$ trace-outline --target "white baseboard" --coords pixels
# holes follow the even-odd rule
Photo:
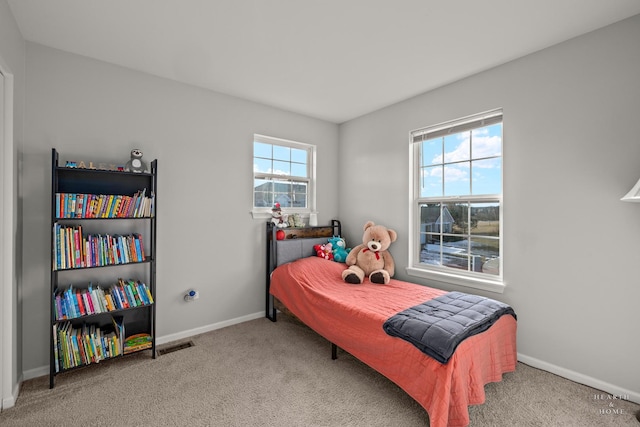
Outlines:
[[[265,317],[264,311],[251,314],[233,319],[204,326],[168,335],[162,336],[156,338],[156,344],[160,345],[201,334],[226,327],[263,317]]]
[[[216,323],[168,335],[156,337],[156,345],[160,345],[208,332],[259,318],[264,317],[265,315],[264,311],[259,312],[221,322]],[[43,367],[36,368],[23,372],[23,380],[27,380],[46,375],[49,375],[49,366],[41,366]],[[13,399],[17,398],[17,393]]]
[[[45,366],[44,366],[28,370],[23,372],[23,381],[29,380],[35,378],[42,376],[49,375],[49,366],[47,365]]]
[[[0,410],[5,410],[14,406],[18,397],[22,380],[20,380],[15,386],[12,392],[12,393],[11,397],[2,399]]]
[[[523,354],[518,353],[518,360],[523,363],[542,370],[547,371],[567,379],[602,391],[615,396],[622,397],[622,399],[631,401],[640,404],[640,392],[628,390],[583,374],[561,367],[543,361]]]

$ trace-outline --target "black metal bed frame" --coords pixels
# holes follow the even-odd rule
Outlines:
[[[267,222],[266,227],[266,274],[265,289],[266,293],[265,304],[265,316],[273,322],[277,322],[277,311],[274,305],[274,299],[270,292],[270,288],[271,274],[278,264],[277,237],[277,232],[281,230],[284,234],[284,240],[293,239],[304,239],[336,236],[341,235],[341,224],[339,220],[332,219],[330,225],[324,226],[319,226],[295,228],[278,228],[271,222]]]

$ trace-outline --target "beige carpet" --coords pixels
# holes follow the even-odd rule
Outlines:
[[[422,408],[395,385],[346,353],[339,350],[337,361],[330,360],[330,344],[309,329],[281,315],[277,323],[259,319],[193,337],[195,346],[151,359],[148,352],[80,369],[56,377],[56,388],[48,389],[48,376],[24,382],[15,406],[0,413],[0,426],[305,426],[428,426],[428,416]],[[596,395],[607,394],[519,363],[516,371],[505,375],[502,382],[488,385],[486,404],[470,408],[471,426],[581,426],[623,426],[640,427],[634,415],[640,406],[627,401],[595,399]]]

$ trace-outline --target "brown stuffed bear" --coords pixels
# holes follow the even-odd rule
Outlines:
[[[358,245],[349,252],[345,262],[350,267],[342,272],[342,277],[345,282],[353,284],[361,284],[367,275],[372,283],[383,284],[388,284],[390,279],[394,274],[395,266],[394,259],[388,251],[389,245],[397,239],[397,234],[394,230],[388,229],[384,226],[380,225],[375,225],[373,221],[368,221],[364,226],[363,243]]]

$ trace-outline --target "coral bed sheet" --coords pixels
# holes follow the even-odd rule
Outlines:
[[[361,285],[345,284],[340,275],[346,265],[310,256],[278,267],[272,272],[270,292],[304,323],[328,340],[351,354],[394,382],[425,408],[429,415],[430,427],[465,426],[469,424],[468,406],[485,403],[484,384],[500,381],[503,373],[514,371],[516,366],[516,321],[512,315],[504,315],[487,331],[463,340],[447,364],[442,364],[426,355],[406,341],[387,335],[381,326],[389,317],[410,307],[446,293],[446,291],[392,279],[388,285],[376,285],[366,281]]]

